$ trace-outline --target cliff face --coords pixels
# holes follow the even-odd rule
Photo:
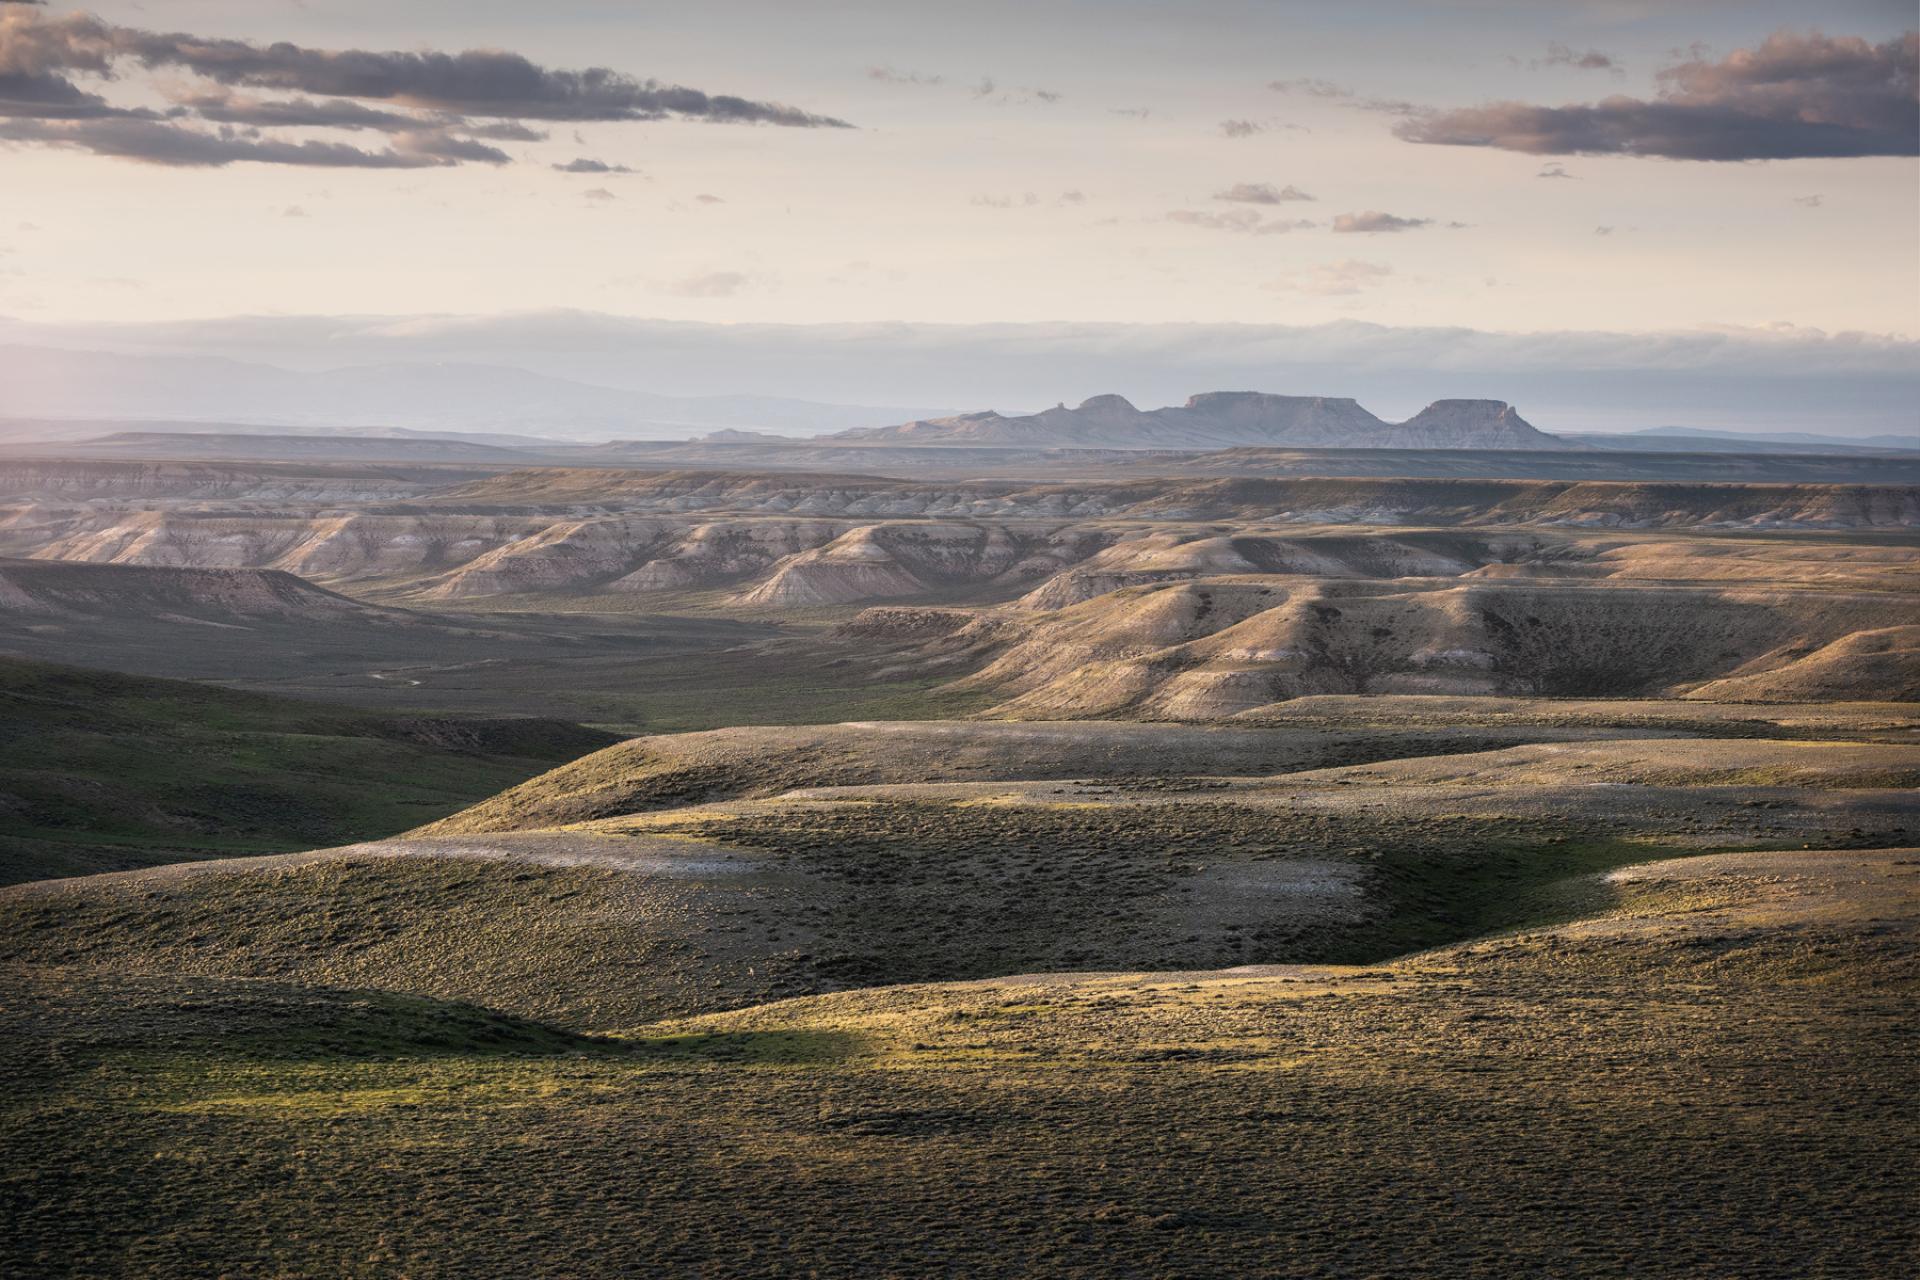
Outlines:
[[[1271,395],[1257,392],[1209,392],[1193,396],[1183,405],[1143,411],[1118,395],[1097,396],[1072,409],[1063,404],[1037,414],[1011,417],[992,411],[842,432],[830,439],[846,442],[937,445],[1197,449],[1269,445],[1346,448],[1537,449],[1582,449],[1587,447],[1536,430],[1505,402],[1486,400],[1438,400],[1406,423],[1388,424],[1350,398]]]
[[[1392,445],[1405,448],[1542,449],[1581,449],[1589,447],[1552,436],[1533,427],[1508,403],[1494,400],[1450,399],[1433,402],[1413,418],[1394,427]]]

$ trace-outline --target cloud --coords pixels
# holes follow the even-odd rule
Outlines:
[[[1242,119],[1231,119],[1220,122],[1219,131],[1228,138],[1245,138],[1264,132],[1265,126],[1255,121]]]
[[[420,129],[425,122],[418,116],[371,108],[349,99],[322,99],[301,98],[266,100],[236,96],[224,90],[179,95],[174,101],[201,119],[214,123],[267,127],[314,127],[392,132]]]
[[[1329,100],[1350,109],[1393,115],[1412,116],[1426,113],[1426,109],[1408,101],[1363,95],[1353,89],[1326,79],[1308,77],[1271,81],[1267,88],[1285,94],[1297,94]]]
[[[550,135],[545,131],[532,128],[517,121],[505,120],[478,123],[453,117],[444,118],[447,125],[473,137],[491,140],[537,142],[546,140]]]
[[[1594,235],[1602,237],[1610,236],[1615,232],[1615,227],[1610,225],[1601,225],[1594,228]]]
[[[1344,296],[1356,294],[1382,283],[1394,274],[1393,268],[1387,265],[1355,259],[1345,259],[1320,265],[1307,271],[1290,275],[1269,283],[1266,287],[1276,292],[1297,292],[1323,296]]]
[[[1315,226],[1311,220],[1266,219],[1255,209],[1234,209],[1225,211],[1205,211],[1183,210],[1170,212],[1165,215],[1167,221],[1202,228],[1257,235],[1282,234]]]
[[[1018,86],[1002,90],[993,78],[983,76],[970,92],[975,101],[991,101],[998,104],[1030,104],[1036,102],[1052,106],[1062,100],[1064,95],[1059,92],[1038,88]]]
[[[1064,94],[1041,88],[1019,86],[1004,88],[991,76],[983,76],[967,90],[973,99],[1001,104],[1030,104],[1036,102],[1049,105],[1062,101]],[[904,86],[937,87],[948,83],[947,76],[898,69],[888,65],[873,65],[866,70],[867,78],[878,82]]]
[[[1288,202],[1312,201],[1316,198],[1292,185],[1278,189],[1267,183],[1238,183],[1214,194],[1212,198],[1217,201],[1267,205],[1275,205]]]
[[[1920,149],[1920,108],[1916,102],[1916,62],[1920,60],[1920,31],[1874,45],[1860,38],[1782,32],[1714,63],[1698,56],[1658,72],[1659,96],[1650,100],[1615,95],[1597,103],[1547,107],[1508,101],[1439,113],[1402,123],[1395,132],[1405,140],[1429,144],[1490,147],[1536,154],[1610,154],[1708,161],[1731,161],[1821,157],[1912,156]]]
[[[310,140],[291,141],[252,137],[233,132],[210,132],[143,119],[107,118],[72,121],[21,119],[0,121],[0,141],[33,143],[169,167],[221,167],[241,161],[328,168],[411,169],[446,167],[472,159],[501,165],[510,159],[505,153],[473,141],[430,131],[395,135],[392,148],[374,152],[339,143]]]
[[[1333,99],[1342,99],[1354,97],[1354,91],[1333,81],[1324,79],[1304,77],[1270,82],[1268,87],[1274,91],[1284,93],[1299,93],[1311,96]]]
[[[866,74],[870,80],[891,84],[935,86],[945,84],[946,78],[941,75],[899,70],[888,66],[876,65],[868,68]]]
[[[1024,192],[1020,197],[979,195],[972,198],[970,204],[977,207],[1000,209],[1009,209],[1017,207],[1033,207],[1041,202],[1036,192]]]
[[[1617,74],[1624,74],[1615,58],[1597,50],[1576,51],[1565,44],[1557,41],[1548,43],[1546,56],[1531,60],[1529,65],[1536,68],[1548,66],[1564,66],[1586,70],[1604,70]]]
[[[1340,214],[1335,217],[1332,224],[1332,230],[1338,233],[1388,233],[1420,228],[1433,225],[1435,220],[1430,218],[1412,218],[1399,216],[1375,210]]]
[[[1805,207],[1813,208],[1822,207],[1824,196],[1818,193],[1802,196],[1794,197],[1794,202]]]
[[[303,207],[296,205],[286,206],[281,216],[288,218],[305,218],[309,216]]]
[[[286,42],[266,44],[121,27],[84,13],[44,17],[35,6],[0,0],[0,119],[14,119],[5,139],[164,164],[220,165],[237,161],[367,167],[432,167],[466,162],[505,163],[511,158],[480,141],[539,141],[547,136],[525,120],[656,120],[672,118],[803,127],[846,127],[844,121],[776,103],[710,93],[601,68],[551,69],[504,50],[388,52],[312,49]],[[149,73],[149,89],[172,95],[174,105],[164,113],[149,108],[116,106],[75,80],[122,81],[138,70]],[[284,128],[372,130],[395,135],[388,151],[373,151],[338,143],[264,136],[262,130]],[[212,83],[179,90],[167,78],[183,72]],[[256,91],[292,96],[262,98]]]
[[[1151,113],[1150,109],[1142,107],[1134,107],[1130,108],[1108,108],[1110,114],[1141,120],[1148,118]]]
[[[741,291],[750,281],[746,274],[734,271],[717,271],[689,276],[661,284],[662,291],[681,297],[694,298],[713,298],[730,297]]]
[[[618,197],[611,191],[604,188],[593,188],[582,192],[584,199],[598,203],[605,203],[615,201]]]
[[[723,198],[711,194],[701,193],[694,197],[695,201],[699,203],[709,205],[726,203]]]
[[[470,50],[459,53],[314,50],[284,42],[262,47],[248,42],[111,28],[113,49],[149,68],[173,65],[225,84],[385,101],[464,114],[548,120],[656,120],[671,117],[803,127],[844,127],[845,122],[790,107],[637,78],[610,69],[560,70],[541,67],[519,54],[501,50]]]
[[[557,163],[550,166],[556,171],[574,174],[630,174],[636,171],[624,165],[612,164],[596,159],[583,157],[563,163]]]
[[[1535,175],[1539,178],[1552,179],[1575,179],[1575,175],[1571,174],[1560,164],[1556,162],[1547,164]]]

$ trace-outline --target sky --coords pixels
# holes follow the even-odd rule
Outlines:
[[[222,317],[518,317],[559,314],[708,326],[1037,326],[1255,326],[1276,332],[1497,336],[1537,352],[1544,335],[1714,335],[1706,345],[1825,377],[1874,350],[1877,376],[1911,375],[1920,321],[1920,197],[1912,3],[1585,0],[1307,4],[1237,0],[820,4],[453,0],[120,0],[87,7],[0,1],[0,335],[61,345],[109,345],[139,333],[233,332]],[[907,399],[941,404],[968,390],[952,373]],[[710,371],[679,394],[732,390]]]

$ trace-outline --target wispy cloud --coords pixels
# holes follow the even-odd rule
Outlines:
[[[736,271],[714,271],[691,275],[663,282],[659,286],[662,292],[685,298],[721,298],[735,296],[751,282],[747,274]]]
[[[1562,42],[1555,41],[1548,44],[1545,55],[1526,60],[1525,65],[1537,69],[1548,67],[1563,66],[1575,69],[1606,71],[1617,77],[1624,76],[1624,71],[1615,57],[1596,49],[1576,50]],[[1522,61],[1517,58],[1508,59],[1517,65]]]
[[[1290,202],[1312,202],[1315,197],[1290,184],[1279,189],[1268,183],[1246,183],[1242,182],[1217,192],[1211,197],[1217,201],[1265,205],[1275,205]]]
[[[942,75],[900,70],[889,66],[878,65],[869,67],[866,74],[868,79],[888,84],[936,86],[946,83],[946,78]]]
[[[1167,221],[1201,228],[1256,235],[1282,234],[1312,228],[1315,224],[1310,220],[1268,219],[1255,209],[1243,208],[1220,211],[1177,210],[1165,215]]]
[[[1393,268],[1388,265],[1350,258],[1318,265],[1306,271],[1285,276],[1269,283],[1266,288],[1279,292],[1295,292],[1323,296],[1343,296],[1356,294],[1381,284],[1394,275]]]
[[[1354,89],[1323,78],[1305,77],[1270,81],[1267,88],[1278,93],[1325,99],[1351,109],[1392,115],[1411,116],[1421,114],[1426,110],[1412,102],[1363,94]]]
[[[1009,209],[1019,207],[1033,207],[1040,204],[1040,198],[1036,193],[1029,191],[1017,196],[977,195],[970,200],[970,204],[977,207],[1000,209]]]

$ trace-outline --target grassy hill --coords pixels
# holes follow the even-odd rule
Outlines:
[[[615,740],[614,736],[556,720],[426,718],[366,712],[196,685],[0,657],[0,882],[13,882],[211,857],[305,849],[390,835],[448,814]]]
[[[0,1203],[35,1207],[0,1237],[0,1271],[19,1276],[475,1276],[511,1256],[515,1276],[1269,1276],[1852,1277],[1910,1274],[1920,1133],[1912,1124],[1916,920],[1911,849],[1691,857],[1608,878],[1597,918],[1357,968],[1252,968],[1203,973],[1057,974],[852,991],[586,1036],[434,997],[100,964],[0,966],[0,1076],[26,1083],[0,1098]],[[550,965],[556,989],[592,970]]]

